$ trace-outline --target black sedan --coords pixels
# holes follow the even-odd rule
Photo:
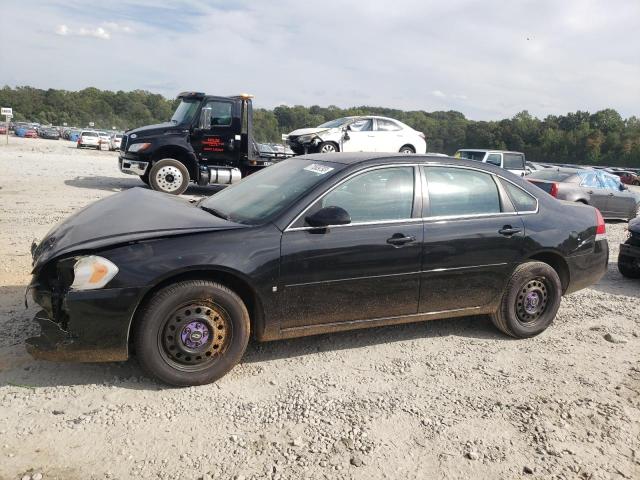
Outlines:
[[[34,269],[29,291],[43,310],[35,316],[42,328],[41,336],[29,339],[26,347],[35,358],[76,361],[122,361],[134,352],[145,370],[173,386],[203,384],[217,380],[241,360],[250,336],[263,341],[353,329],[487,313],[502,332],[521,339],[541,333],[552,323],[563,295],[596,283],[606,271],[608,252],[604,221],[595,207],[561,202],[521,178],[491,165],[443,157],[345,153],[313,155],[288,159],[259,172],[197,204],[144,189],[132,189],[94,203],[53,229],[32,251]]]

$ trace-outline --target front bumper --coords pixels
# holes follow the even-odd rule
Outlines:
[[[640,247],[632,245],[627,243],[620,244],[619,256],[626,256],[637,259],[640,259]]]
[[[128,358],[128,347],[129,331],[134,312],[141,295],[141,288],[104,289],[88,291],[69,291],[63,298],[60,310],[51,307],[51,293],[34,287],[32,293],[34,300],[43,306],[44,310],[37,313],[33,319],[41,326],[41,332],[39,336],[27,339],[26,348],[29,354],[36,359],[55,361],[90,362],[123,361]]]
[[[128,159],[122,156],[119,156],[118,163],[120,171],[126,174],[141,176],[145,174],[149,166],[149,162],[145,161],[135,160]]]

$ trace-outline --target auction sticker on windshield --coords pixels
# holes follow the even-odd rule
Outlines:
[[[317,173],[323,175],[333,170],[335,168],[326,166],[319,164],[312,164],[308,166],[303,169],[315,173]]]

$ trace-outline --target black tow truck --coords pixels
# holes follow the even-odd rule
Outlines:
[[[200,92],[183,92],[178,95],[180,102],[169,122],[141,127],[125,132],[120,146],[119,167],[123,173],[137,175],[154,190],[176,195],[183,193],[192,181],[201,185],[215,184],[228,185],[238,182],[242,178],[277,161],[279,156],[262,157],[253,136],[252,96],[247,94],[227,97],[207,95]]]

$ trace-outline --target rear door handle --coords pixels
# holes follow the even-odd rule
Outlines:
[[[588,194],[592,194],[595,193],[591,190],[587,191]]]
[[[500,234],[506,236],[511,236],[520,232],[522,231],[518,228],[514,228],[509,225],[505,225],[505,226],[497,232]]]
[[[396,246],[401,246],[415,241],[416,240],[415,236],[406,236],[403,234],[394,234],[394,235],[386,240],[387,243]]]

